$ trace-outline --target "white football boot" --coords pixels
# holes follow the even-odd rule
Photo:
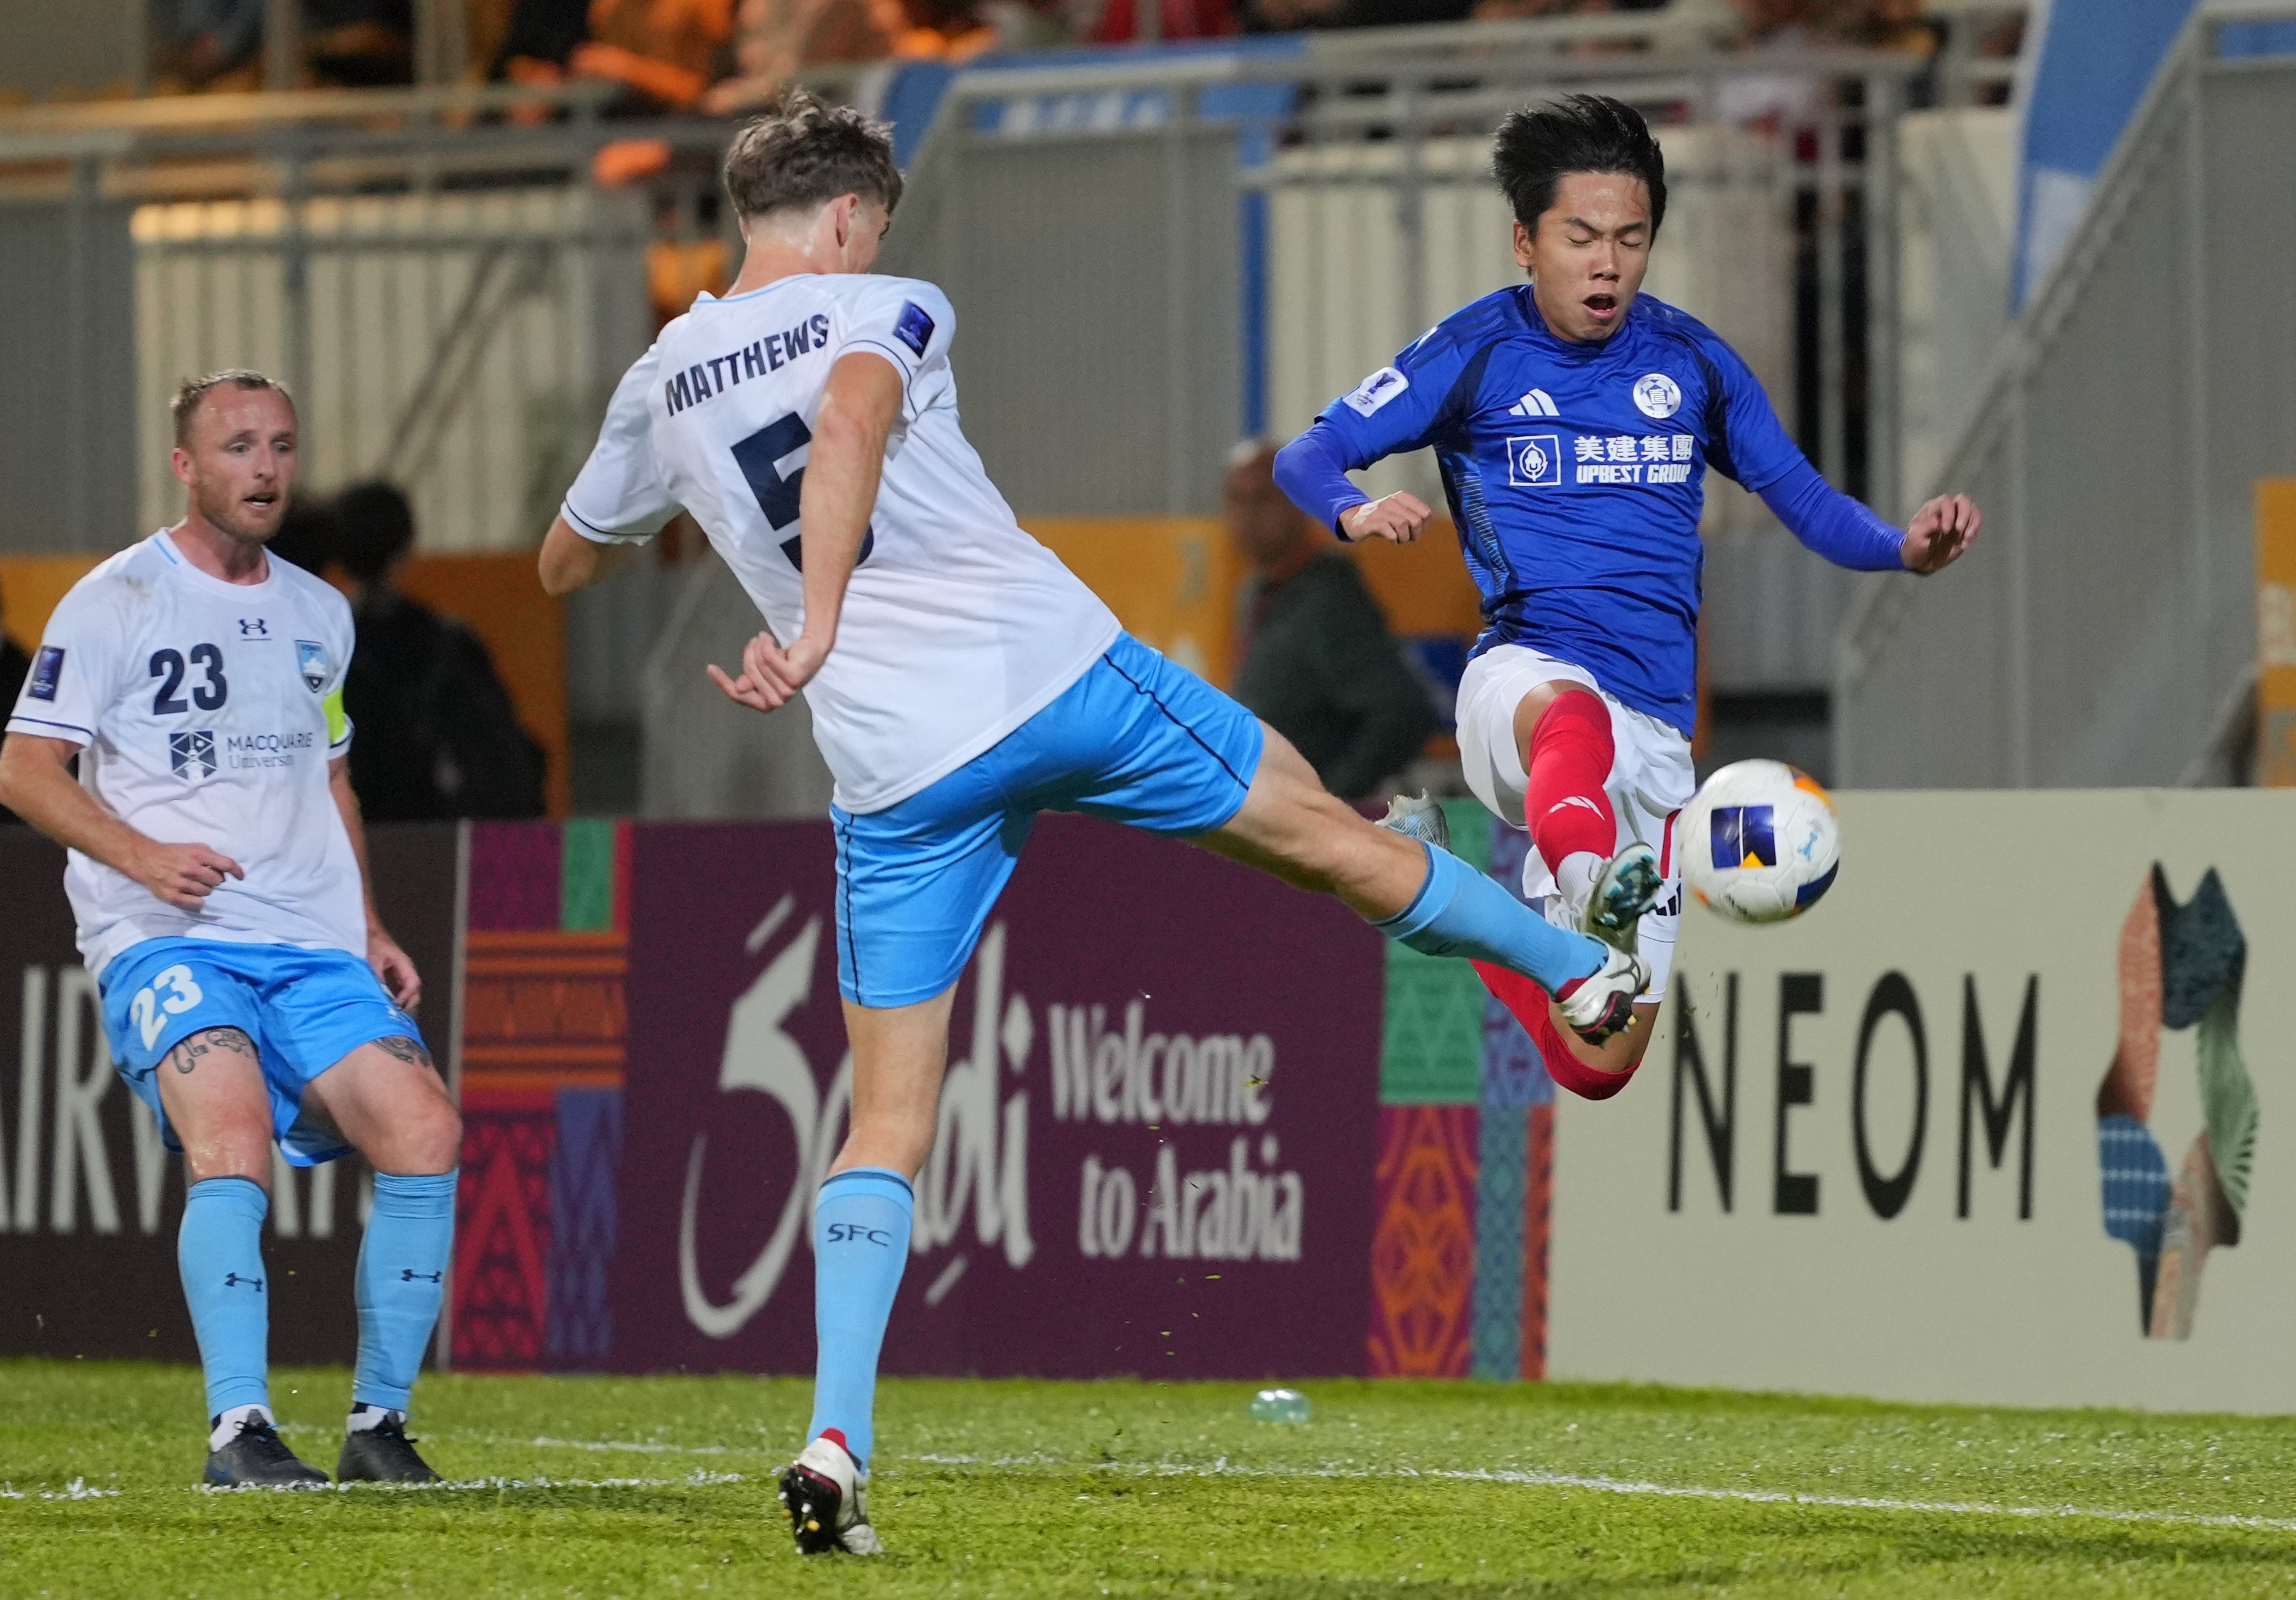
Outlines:
[[[1598,1046],[1635,1022],[1633,1007],[1648,986],[1651,973],[1636,954],[1615,948],[1606,948],[1604,964],[1596,972],[1565,984],[1555,996],[1556,1005],[1571,1029],[1589,1045]]]
[[[811,1441],[779,1478],[778,1497],[784,1518],[789,1522],[800,1552],[812,1555],[840,1549],[857,1555],[882,1555],[884,1547],[866,1517],[866,1477],[857,1471],[852,1456],[839,1441],[826,1434]]]
[[[1398,794],[1390,798],[1386,813],[1375,825],[1417,839],[1436,849],[1448,849],[1450,845],[1447,819],[1440,805],[1423,789],[1415,798]]]

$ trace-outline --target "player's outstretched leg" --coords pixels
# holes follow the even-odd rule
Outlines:
[[[185,1153],[187,1191],[178,1243],[179,1268],[201,1357],[211,1431],[203,1481],[214,1486],[303,1487],[326,1483],[324,1475],[299,1460],[278,1435],[267,1399],[268,1272],[263,1261],[259,1234],[266,1217],[273,1129],[268,1099],[254,1044],[237,1028],[211,1028],[177,1043],[152,1074],[165,1114]]]
[[[354,1277],[360,1336],[350,1410],[336,1470],[337,1481],[404,1483],[436,1482],[439,1475],[421,1457],[405,1427],[414,1383],[443,1303],[453,1233],[461,1129],[459,1118],[420,1039],[399,1034],[361,1045],[305,1087],[305,1105],[328,1119],[376,1169],[373,1202]]]
[[[776,1498],[801,1553],[878,1555],[884,1548],[867,1514],[868,1464],[873,1449],[873,1404],[879,1354],[909,1252],[914,1207],[912,1180],[929,1156],[937,1128],[939,1093],[946,1061],[953,987],[927,1001],[895,1007],[866,1007],[846,998],[843,1008],[855,1059],[851,1130],[818,1194],[814,1219],[817,1356],[816,1394],[807,1445],[779,1479]]]
[[[1298,886],[1334,895],[1390,937],[1423,953],[1485,961],[1527,978],[1558,1004],[1567,1022],[1588,1042],[1598,1044],[1628,1027],[1647,974],[1638,958],[1572,931],[1554,927],[1494,882],[1447,851],[1369,823],[1324,790],[1305,759],[1274,729],[1265,729],[1263,755],[1242,807],[1224,827],[1203,841],[1209,847],[1274,873]]]

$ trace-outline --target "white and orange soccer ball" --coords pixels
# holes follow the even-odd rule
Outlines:
[[[1676,826],[1685,885],[1695,900],[1729,921],[1757,924],[1784,921],[1810,907],[1833,886],[1840,865],[1839,816],[1822,785],[1790,765],[1763,759],[1735,762],[1711,774],[1682,812]]]

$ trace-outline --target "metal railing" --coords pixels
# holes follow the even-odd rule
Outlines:
[[[2258,476],[2294,471],[2296,300],[2286,269],[2296,242],[2296,53],[2234,59],[2219,48],[2223,29],[2261,21],[2296,25],[2296,4],[2211,2],[2190,21],[2117,146],[2073,238],[2005,340],[1972,416],[1930,488],[1967,490],[1987,511],[1986,541],[1970,559],[1936,579],[1868,579],[1841,633],[1834,701],[1836,778],[1865,786],[2045,786],[2196,783],[2227,771],[2224,748],[2245,717],[2255,660],[2253,485]]]

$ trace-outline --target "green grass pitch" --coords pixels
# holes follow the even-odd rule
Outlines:
[[[1297,1427],[1251,1421],[1247,1385],[891,1380],[883,1385],[873,1513],[891,1554],[878,1562],[796,1556],[770,1503],[771,1481],[807,1420],[808,1384],[785,1379],[441,1376],[424,1380],[413,1427],[449,1487],[291,1494],[200,1490],[199,1381],[190,1369],[72,1363],[0,1363],[0,1595],[13,1596],[1364,1596],[1438,1590],[1454,1596],[2199,1596],[2296,1594],[2296,1427],[2280,1420],[1931,1408],[1628,1388],[1341,1382],[1309,1385],[1315,1418]],[[291,1442],[331,1468],[348,1374],[300,1368],[279,1374],[274,1393]]]

